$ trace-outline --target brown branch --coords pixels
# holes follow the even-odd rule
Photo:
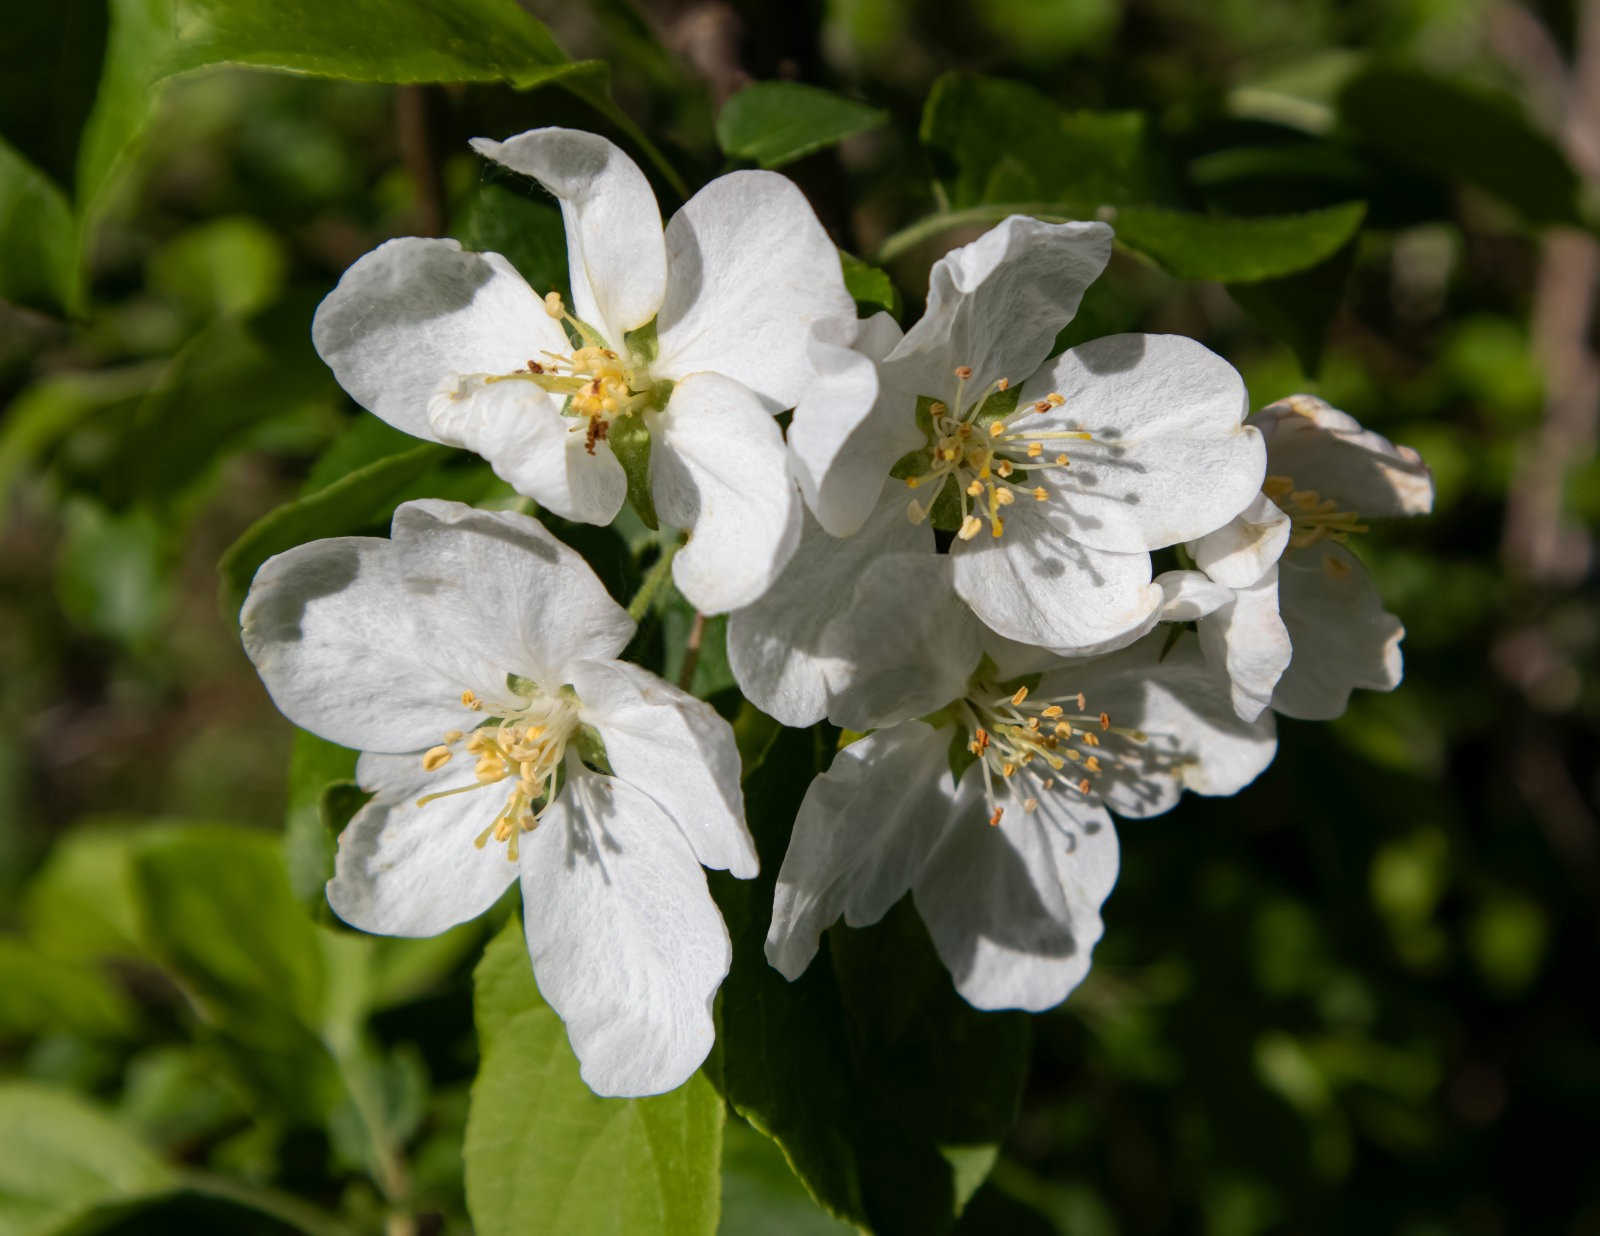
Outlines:
[[[1556,587],[1571,585],[1583,577],[1594,554],[1588,531],[1564,518],[1563,499],[1567,475],[1593,457],[1600,406],[1600,359],[1587,342],[1596,309],[1596,286],[1600,276],[1600,245],[1591,234],[1573,229],[1550,229],[1543,241],[1531,323],[1532,346],[1543,370],[1546,392],[1544,419],[1530,443],[1525,443],[1507,503],[1501,554],[1508,570],[1535,584]],[[1590,181],[1600,180],[1600,0],[1586,0],[1580,14],[1576,62],[1565,79],[1562,142],[1577,169]],[[1515,66],[1531,70],[1548,57],[1526,51],[1537,42],[1524,37],[1507,56]]]
[[[446,224],[442,173],[432,147],[429,119],[429,96],[426,86],[405,85],[397,88],[395,98],[396,127],[402,158],[416,187],[418,219],[417,233],[426,236],[438,236],[444,233]]]

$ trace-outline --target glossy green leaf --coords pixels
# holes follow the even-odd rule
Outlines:
[[[721,150],[731,158],[751,160],[766,168],[777,168],[859,133],[874,129],[887,121],[888,113],[813,86],[792,81],[753,83],[729,98],[717,116],[716,133]]]
[[[1319,370],[1328,327],[1341,304],[1355,259],[1356,244],[1350,242],[1317,266],[1281,278],[1228,286],[1230,295],[1272,334],[1292,347],[1303,372],[1311,376]]]
[[[920,127],[951,210],[990,202],[1055,202],[1073,217],[1091,217],[1099,206],[1168,201],[1171,195],[1169,174],[1152,138],[1146,117],[1138,112],[1067,112],[1031,87],[1015,82],[957,71],[941,77],[929,92]]]
[[[47,176],[0,137],[0,243],[6,258],[0,265],[0,298],[24,305],[74,313],[81,309],[81,292],[76,271],[76,238],[71,209],[64,194]]]
[[[475,975],[475,1009],[483,1061],[474,1082],[464,1149],[468,1205],[475,1228],[483,1236],[518,1236],[531,1231],[583,1233],[587,1236],[709,1236],[717,1230],[723,1117],[722,1101],[700,1073],[669,1094],[640,1099],[602,1099],[582,1082],[561,1019],[538,997],[519,920],[513,918],[489,945]]]
[[[897,316],[901,308],[901,297],[893,281],[885,271],[841,250],[839,255],[846,287],[855,301],[859,312],[866,317],[881,310]]]
[[[1340,124],[1363,144],[1405,169],[1422,168],[1448,179],[1477,186],[1515,208],[1532,224],[1577,222],[1579,177],[1557,143],[1533,124],[1515,97],[1474,84],[1436,76],[1416,68],[1378,67],[1362,72],[1344,86],[1337,99]]]
[[[219,563],[224,609],[235,614],[257,569],[269,557],[317,537],[344,535],[365,531],[382,522],[412,484],[449,455],[449,448],[427,443],[361,467],[316,492],[276,509],[252,525],[224,554]]]
[[[158,1157],[108,1115],[71,1092],[31,1083],[0,1083],[0,1231],[9,1236],[49,1236],[76,1228],[97,1210],[153,1198],[179,1187],[175,1174]]]
[[[725,1127],[722,1170],[722,1233],[726,1236],[745,1236],[749,1233],[779,1233],[783,1236],[842,1236],[859,1230],[832,1217],[815,1203],[789,1166],[777,1144],[740,1121],[730,1120]]]
[[[1315,266],[1333,255],[1353,237],[1365,216],[1365,203],[1353,202],[1301,214],[1264,217],[1219,217],[1147,207],[1129,207],[1118,210],[1113,222],[1119,242],[1152,258],[1168,272],[1180,278],[1245,283],[1280,277]]]

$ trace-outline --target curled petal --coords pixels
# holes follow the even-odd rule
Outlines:
[[[800,535],[802,504],[790,474],[781,430],[753,393],[739,383],[715,373],[697,373],[676,384],[665,410],[651,416],[651,470],[653,499],[662,521],[691,531],[690,540],[672,561],[674,583],[702,613],[722,613],[757,601],[788,562]]]
[[[566,235],[570,284],[576,316],[601,330],[613,347],[622,348],[625,333],[647,324],[661,309],[666,287],[666,248],[654,194],[639,167],[613,143],[595,134],[550,126],[529,131],[502,142],[477,137],[470,144],[481,155],[540,182],[559,202]]]
[[[1272,708],[1285,715],[1306,720],[1330,720],[1344,713],[1353,688],[1390,691],[1400,683],[1403,671],[1401,643],[1405,630],[1397,618],[1383,609],[1382,599],[1361,561],[1339,544],[1327,543],[1286,552],[1279,568],[1279,607],[1293,647],[1292,659],[1273,693]]]
[[[1363,428],[1356,419],[1313,396],[1298,393],[1267,407],[1250,419],[1267,438],[1270,473],[1290,477],[1298,490],[1315,490],[1321,497],[1334,500],[1341,507],[1371,518],[1428,514],[1433,504],[1432,474],[1414,449],[1394,444],[1381,435]]]

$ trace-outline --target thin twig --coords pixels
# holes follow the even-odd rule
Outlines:
[[[434,155],[429,126],[429,99],[426,87],[418,85],[405,85],[397,88],[395,99],[397,133],[403,159],[416,188],[418,212],[418,234],[426,236],[443,236],[446,224],[442,173]]]
[[[640,622],[648,611],[655,596],[668,576],[672,560],[678,548],[676,541],[663,545],[660,555],[647,574],[627,608],[628,615],[636,623]]]
[[[706,621],[704,613],[696,611],[685,643],[684,654],[678,678],[678,686],[685,691],[690,691],[699,658]]]

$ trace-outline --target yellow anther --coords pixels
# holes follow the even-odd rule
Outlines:
[[[906,477],[904,482],[908,488],[917,488],[922,482],[923,478],[919,476]]]
[[[957,535],[962,540],[969,541],[977,535],[983,526],[982,520],[975,516],[969,514],[963,521]]]
[[[1063,739],[1072,737],[1073,732],[1073,728],[1070,722],[1064,720],[1057,723],[1053,731],[1056,736]],[[1061,710],[1056,709],[1058,716]]]
[[[1043,413],[1049,411],[1052,405],[1046,400],[1040,400],[1032,405],[1032,410],[1036,413]]]
[[[1074,748],[1070,748],[1065,751],[1065,758],[1075,763],[1080,763],[1083,759],[1082,753]]]
[[[1048,500],[1049,494],[1045,487],[1041,485],[1036,487],[1031,491],[1033,497],[1036,501],[1043,502]]]
[[[935,417],[941,417],[946,415],[948,411],[948,407],[942,402],[935,401],[929,407],[930,416]]]
[[[1035,441],[1029,443],[1026,449],[1027,457],[1036,459],[1041,457],[1043,453],[1043,447],[1042,443]]]
[[[1099,720],[1102,730],[1109,730],[1111,726],[1111,722],[1108,712],[1102,711],[1099,715]]]
[[[966,365],[962,365],[957,367],[954,371],[954,376],[958,379],[964,381],[972,377],[973,371],[971,367]]]
[[[1015,469],[1013,464],[1008,460],[1002,459],[995,469],[998,475],[1004,478],[1009,478],[1013,473]]]
[[[1012,695],[1010,702],[1015,707],[1021,706],[1027,698],[1029,693],[1029,688],[1025,685],[1018,688],[1016,692]]]
[[[461,740],[464,736],[462,731],[458,730],[449,730],[444,733],[443,740],[446,744],[452,744]]]
[[[1064,453],[1058,453],[1055,457],[1053,462],[1058,466],[1069,466],[1069,461],[1068,456]]]
[[[997,420],[990,423],[988,429],[989,437],[998,438],[1003,434],[1005,428],[1003,422]]]
[[[1046,718],[1055,718],[1063,715],[1063,709],[1058,705],[1052,704],[1042,710],[1041,715]]]
[[[1031,813],[1036,811],[1039,805],[1037,797],[1030,797],[1024,800],[1023,806],[1025,811]]]
[[[996,380],[996,389],[1000,391],[1006,391],[1010,385],[1009,379],[1003,377]]]
[[[1045,401],[1052,407],[1058,407],[1062,405],[1066,402],[1065,397],[1058,393],[1052,392],[1045,397]]]
[[[439,745],[429,749],[422,758],[422,766],[425,771],[431,772],[435,771],[450,761],[453,753],[447,745]]]
[[[472,690],[469,689],[462,692],[460,698],[460,702],[463,706],[473,710],[479,710],[483,707],[482,702]]]
[[[1091,772],[1099,772],[1101,767],[1097,756],[1091,755],[1084,761],[1084,767]]]
[[[983,490],[983,485],[980,480],[974,479],[967,487],[965,492],[969,495],[975,497],[981,494]]]
[[[1008,506],[1014,503],[1015,499],[1014,492],[1009,489],[997,489],[994,494],[994,503],[999,506]]]
[[[1079,792],[1086,795],[1090,793],[1092,788],[1091,783],[1088,778],[1080,780],[1077,787]]]
[[[547,314],[552,318],[559,320],[565,316],[565,309],[561,295],[556,291],[552,290],[544,296],[544,307]]]
[[[988,823],[992,827],[998,827],[1003,815],[1004,808],[1000,806],[996,806],[989,817]]]
[[[1081,741],[1086,745],[1092,747],[1098,747],[1100,744],[1099,736],[1091,731],[1087,731],[1081,734]]]

